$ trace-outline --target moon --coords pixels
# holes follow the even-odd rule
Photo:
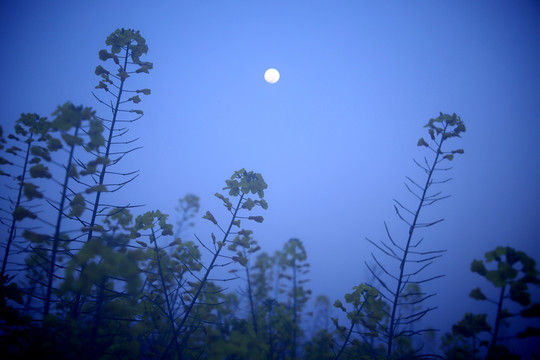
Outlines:
[[[267,83],[273,84],[277,82],[279,80],[280,76],[279,72],[275,69],[273,68],[271,68],[265,71],[264,77]]]

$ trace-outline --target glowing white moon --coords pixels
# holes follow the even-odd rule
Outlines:
[[[276,83],[279,80],[280,76],[279,72],[275,69],[273,68],[267,69],[264,75],[265,80],[269,83],[272,84]]]

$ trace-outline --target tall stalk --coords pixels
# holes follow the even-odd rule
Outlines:
[[[411,242],[415,229],[416,231],[418,218],[423,207],[427,192],[432,182],[432,177],[437,165],[441,151],[443,140],[441,140],[438,145],[436,152],[436,155],[428,171],[428,176],[424,185],[421,197],[419,201],[417,209],[414,214],[414,217],[409,229],[406,245],[404,249],[400,265],[400,271],[398,276],[392,304],[392,310],[390,320],[388,335],[389,335],[387,351],[387,355],[390,360],[391,354],[394,336],[398,322],[396,319],[396,312],[398,308],[399,299],[404,288],[403,283],[408,280],[404,278],[404,273],[407,261],[408,254],[411,246]],[[448,124],[445,123],[442,132],[444,138]]]
[[[121,173],[115,172],[115,176],[130,177],[124,181],[120,181],[114,185],[106,183],[106,178],[110,173],[110,167],[117,164],[123,157],[138,148],[133,148],[112,152],[113,146],[117,137],[125,135],[128,130],[124,128],[118,128],[119,123],[130,123],[140,119],[143,115],[142,110],[128,110],[122,109],[122,105],[129,102],[138,104],[141,100],[138,94],[124,100],[126,93],[132,93],[150,95],[150,89],[128,90],[125,87],[126,80],[134,73],[148,73],[153,67],[152,62],[142,62],[139,57],[148,52],[146,41],[137,31],[129,29],[118,29],[107,38],[106,44],[112,47],[110,52],[104,49],[99,52],[99,60],[106,61],[111,58],[117,66],[117,73],[114,74],[100,65],[96,67],[95,74],[101,78],[95,89],[101,89],[113,97],[109,104],[94,94],[94,97],[111,111],[112,119],[107,119],[102,117],[98,118],[107,131],[103,152],[99,150],[94,152],[95,159],[87,164],[77,163],[85,169],[80,174],[93,176],[94,184],[84,184],[88,187],[86,193],[95,193],[94,201],[90,202],[91,206],[90,220],[84,224],[87,232],[86,242],[93,240],[95,229],[102,229],[97,223],[97,217],[102,215],[105,207],[102,203],[102,193],[116,191],[132,181],[137,177],[136,172]],[[74,307],[73,316],[77,318],[79,309],[83,301],[78,293],[74,302],[78,305]],[[135,113],[137,117],[130,119],[122,119],[119,114]],[[82,263],[80,271],[84,271],[86,264]],[[112,154],[120,155],[116,159],[111,158]],[[133,207],[129,206],[118,206],[119,209]],[[123,142],[130,145],[134,140]]]
[[[379,293],[374,287],[365,284],[361,284],[354,287],[354,292],[345,295],[345,302],[353,306],[352,310],[347,310],[342,302],[338,300],[334,303],[334,307],[340,309],[347,317],[350,321],[349,328],[339,325],[339,320],[336,318],[331,318],[338,332],[344,338],[343,343],[337,352],[333,352],[335,360],[339,360],[344,353],[347,347],[351,344],[353,335],[355,333],[363,338],[368,337],[373,338],[372,334],[376,332],[377,328],[377,324],[384,316],[384,303]],[[374,356],[377,351],[370,346]]]
[[[16,175],[12,175],[2,171],[2,175],[9,175],[16,180],[18,184],[17,191],[17,198],[13,204],[10,199],[12,209],[11,215],[11,222],[0,274],[0,279],[4,279],[11,248],[17,232],[17,223],[26,218],[33,219],[37,219],[37,215],[31,211],[28,207],[23,205],[24,201],[23,196],[29,201],[35,198],[43,198],[43,193],[38,190],[38,187],[28,181],[28,176],[34,179],[43,178],[49,178],[52,176],[47,167],[40,163],[42,160],[51,161],[48,149],[34,144],[48,140],[50,137],[49,133],[50,125],[46,118],[43,118],[36,114],[22,114],[15,124],[15,134],[10,134],[8,138],[17,142],[21,142],[26,144],[23,157],[23,165],[15,164],[0,156],[0,164],[21,166],[22,170],[20,174]],[[16,157],[21,157],[20,152],[24,151],[15,145],[7,149],[6,152]],[[3,211],[7,212],[7,208]]]
[[[182,319],[173,335],[173,337],[164,351],[161,358],[164,359],[173,343],[177,343],[177,338],[182,330],[190,314],[194,307],[201,292],[205,286],[210,272],[214,269],[216,261],[227,240],[229,235],[230,235],[231,229],[236,219],[237,213],[240,208],[241,201],[243,200],[244,194],[241,194],[233,215],[229,223],[227,230],[224,235],[222,241],[218,243],[217,251],[215,251],[211,261],[204,274],[204,275],[183,316]]]
[[[157,238],[154,230],[152,227],[152,235],[154,246],[154,251],[156,259],[163,295],[165,299],[167,308],[167,315],[171,328],[171,332],[174,334],[176,330],[175,320],[174,316],[174,312],[168,294],[167,287],[164,275],[164,270],[161,263],[158,245],[156,240]],[[177,352],[179,358],[181,355],[181,350],[176,335],[173,338]]]
[[[118,122],[132,122],[138,120],[144,113],[140,110],[121,110],[121,105],[128,102],[139,103],[141,100],[138,94],[125,100],[123,98],[125,93],[150,94],[150,89],[134,90],[124,90],[126,80],[134,73],[148,73],[153,67],[153,63],[140,61],[140,56],[148,52],[146,41],[137,31],[129,29],[118,29],[107,38],[106,44],[111,46],[111,52],[102,49],[98,55],[103,62],[111,58],[119,67],[116,75],[99,65],[94,72],[102,78],[95,89],[103,89],[114,98],[114,105],[108,103],[94,94],[95,98],[112,112],[112,119],[99,118],[104,122],[109,123],[106,127],[108,131],[107,140],[105,141],[104,152],[96,154],[97,158],[95,165],[101,164],[98,178],[93,187],[96,193],[92,208],[91,218],[89,223],[87,241],[92,239],[94,228],[101,205],[101,196],[104,191],[112,191],[105,186],[105,178],[109,171],[109,167],[116,164],[122,157],[137,148],[116,152],[121,155],[116,159],[110,159],[111,150],[114,143],[113,139],[126,133],[127,129],[117,129]],[[127,120],[119,118],[119,113],[137,113],[137,118]],[[134,179],[134,177],[120,184],[116,190]],[[139,67],[134,71],[130,71],[131,64]],[[95,169],[87,169],[87,173],[95,173]],[[110,90],[109,85],[117,89],[116,93]],[[132,173],[120,174],[125,176],[134,174]],[[129,144],[135,140],[125,142]],[[122,58],[122,64],[119,63]]]
[[[53,240],[53,247],[51,255],[50,266],[48,274],[48,279],[44,309],[44,316],[48,314],[49,312],[54,275],[56,263],[56,258],[58,247],[60,232],[64,209],[70,175],[70,171],[73,160],[75,147],[73,144],[70,148],[68,160],[66,168],[59,207]],[[74,134],[76,138],[80,127],[76,127]]]
[[[282,272],[281,276],[291,281],[291,289],[288,293],[292,301],[292,306],[291,308],[292,314],[291,344],[290,356],[293,360],[297,358],[297,353],[296,349],[299,335],[299,320],[303,308],[308,301],[311,290],[305,289],[303,283],[307,280],[299,280],[302,276],[307,274],[309,266],[307,262],[307,253],[301,240],[292,237],[284,246],[283,250],[279,256],[279,262]],[[292,275],[286,273],[288,269],[291,269]]]
[[[417,275],[433,263],[434,259],[441,256],[442,250],[428,251],[420,251],[416,250],[422,241],[412,242],[417,228],[430,227],[444,220],[442,219],[424,223],[418,221],[423,208],[448,197],[449,196],[441,196],[441,191],[431,195],[428,192],[434,184],[444,183],[450,180],[434,181],[434,175],[436,170],[449,170],[449,168],[440,168],[440,163],[445,160],[452,161],[455,154],[462,154],[464,150],[443,151],[443,144],[448,139],[454,137],[460,137],[460,133],[465,131],[465,126],[457,115],[441,114],[438,118],[430,120],[426,126],[428,130],[433,146],[421,138],[416,145],[428,147],[435,155],[431,163],[425,158],[425,166],[415,161],[415,163],[428,175],[423,186],[408,177],[405,186],[419,201],[414,212],[396,200],[394,207],[397,215],[408,227],[407,237],[404,246],[397,245],[385,223],[387,234],[391,244],[381,242],[382,246],[368,239],[367,240],[389,257],[399,263],[398,275],[394,275],[372,254],[373,258],[378,266],[383,270],[383,275],[378,275],[374,269],[366,263],[366,265],[371,273],[379,282],[384,290],[382,295],[390,304],[389,322],[386,332],[387,337],[386,350],[388,359],[393,359],[394,340],[399,337],[409,337],[429,329],[418,330],[406,329],[410,325],[419,320],[435,308],[431,307],[424,308],[411,314],[400,314],[397,308],[421,303],[436,294],[417,293],[419,299],[408,300],[406,288],[409,284],[421,284],[438,278],[443,275],[432,276],[424,279],[417,279]],[[385,275],[389,276],[395,283],[394,289],[381,278]],[[417,350],[410,349],[405,351],[413,354]],[[411,263],[418,264],[411,269]]]
[[[66,201],[68,200],[69,183],[71,178],[77,176],[74,164],[75,161],[74,156],[77,145],[83,145],[83,139],[78,137],[80,130],[85,131],[82,127],[84,121],[88,122],[89,126],[86,132],[89,136],[87,143],[87,148],[93,148],[97,146],[101,143],[101,133],[98,131],[92,131],[92,127],[96,128],[92,121],[96,121],[94,113],[90,108],[76,107],[72,104],[68,102],[61,106],[53,113],[56,117],[51,124],[53,130],[62,130],[62,136],[69,147],[69,152],[67,161],[64,167],[64,180],[63,180],[60,200],[56,206],[57,216],[55,225],[54,234],[52,238],[53,246],[51,251],[47,282],[44,310],[44,316],[49,313],[51,301],[51,297],[55,275],[56,261],[60,239],[62,226],[62,221],[66,215],[65,211],[67,207]],[[72,207],[71,216],[78,217],[84,210],[84,201],[81,194],[77,194],[70,203]],[[66,133],[74,126],[74,132],[72,135]]]
[[[250,310],[253,325],[253,329],[254,331],[256,336],[258,336],[258,325],[257,314],[255,308],[255,301],[253,291],[253,289],[249,266],[246,266],[245,269],[246,272],[247,290],[248,299]],[[244,250],[244,256],[246,256],[247,255],[245,249]]]
[[[173,344],[175,344],[180,333],[186,330],[186,324],[197,303],[197,301],[208,281],[208,277],[212,271],[217,265],[217,261],[224,247],[229,243],[229,249],[234,251],[237,246],[250,247],[248,236],[252,231],[241,230],[235,233],[243,236],[243,238],[237,237],[232,240],[228,240],[232,233],[233,226],[240,227],[240,219],[252,220],[256,222],[263,222],[263,216],[254,216],[242,217],[238,215],[239,209],[251,210],[254,206],[258,205],[266,209],[267,205],[266,201],[262,199],[264,196],[264,190],[267,186],[261,174],[246,171],[242,169],[233,174],[230,180],[226,180],[227,187],[223,189],[229,189],[229,195],[236,196],[240,196],[235,207],[229,199],[218,193],[214,195],[222,200],[225,206],[232,216],[225,230],[219,226],[217,221],[212,214],[208,210],[203,217],[219,227],[223,234],[222,240],[216,242],[215,236],[212,234],[214,245],[213,255],[209,265],[207,266],[203,276],[196,286],[190,301],[186,308],[173,336],[161,356],[161,359],[165,359]],[[243,266],[247,266],[247,259],[243,256],[243,252],[238,251],[235,256],[230,257],[233,261],[237,262]],[[244,199],[250,192],[259,196],[260,200]],[[186,344],[189,333],[187,333],[182,344]]]
[[[23,185],[24,185],[27,171],[27,167],[29,162],[30,150],[33,139],[31,134],[27,141],[27,148],[25,153],[25,157],[23,165],[23,169],[20,176],[20,185],[18,191],[17,198],[14,207],[16,209],[20,207],[22,197]],[[4,278],[6,268],[9,254],[12,243],[15,236],[15,233],[17,218],[13,215],[10,229],[9,236],[6,243],[6,247],[0,275],[0,279]]]

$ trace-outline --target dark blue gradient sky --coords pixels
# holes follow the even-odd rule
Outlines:
[[[131,1],[2,1],[0,7],[2,90],[2,127],[9,128],[22,112],[35,112],[48,117],[56,106],[69,100],[105,112],[90,93],[99,80],[93,71],[100,62],[97,55],[108,35],[119,27],[139,29],[149,44],[149,53],[142,59],[155,63],[151,74],[133,77],[131,88],[150,88],[153,92],[139,104],[146,116],[132,126],[130,134],[143,148],[122,161],[126,170],[141,169],[141,176],[114,197],[117,202],[146,204],[145,210],[159,209],[172,214],[177,199],[190,191],[201,197],[201,211],[211,210],[219,217],[220,201],[213,197],[233,171],[243,167],[262,173],[269,186],[266,196],[269,206],[264,223],[253,230],[264,251],[272,252],[293,236],[304,241],[312,267],[310,284],[315,294],[327,294],[333,302],[361,282],[370,280],[364,264],[373,249],[364,238],[385,239],[383,221],[387,221],[397,241],[405,241],[406,231],[394,214],[392,198],[416,206],[403,184],[406,175],[424,181],[412,158],[420,159],[427,153],[415,145],[419,137],[427,135],[422,125],[441,111],[460,115],[468,131],[453,144],[466,152],[456,158],[448,175],[454,179],[439,189],[453,196],[424,212],[425,221],[445,218],[444,222],[423,232],[426,250],[445,249],[449,250],[425,275],[446,274],[430,287],[439,293],[433,302],[440,307],[430,319],[445,330],[467,311],[488,311],[467,296],[474,286],[487,285],[469,270],[471,261],[499,245],[512,246],[540,260],[540,148],[540,3],[536,1]],[[272,86],[263,80],[264,71],[272,66],[281,72],[281,80]],[[212,230],[206,222],[198,221],[194,231],[203,239]]]

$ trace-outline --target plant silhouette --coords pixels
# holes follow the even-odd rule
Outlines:
[[[443,340],[443,348],[449,358],[456,358],[458,353],[471,358],[478,358],[481,348],[487,348],[487,359],[512,358],[519,358],[516,354],[511,354],[508,348],[504,345],[499,336],[502,322],[512,319],[532,319],[540,317],[540,303],[532,302],[529,286],[540,286],[535,260],[523,252],[509,247],[499,246],[495,249],[485,253],[485,261],[475,259],[471,264],[471,271],[480,275],[500,290],[497,298],[492,299],[485,295],[479,287],[474,289],[470,293],[470,297],[476,300],[492,303],[496,308],[494,325],[490,326],[487,320],[487,314],[474,315],[466,312],[463,319],[452,327],[452,334],[446,334]],[[528,326],[513,336],[506,336],[505,340],[513,338],[522,339],[540,335],[540,329],[536,326]],[[508,302],[509,299],[517,310],[512,312],[506,307]],[[488,263],[495,263],[494,268],[490,270],[487,268]],[[471,344],[462,345],[469,337]]]
[[[148,53],[146,41],[138,31],[119,28],[106,38],[107,48],[98,52],[103,63],[94,70],[99,79],[94,96],[109,116],[98,115],[92,108],[65,102],[48,119],[35,114],[23,114],[14,124],[13,132],[6,135],[0,127],[0,174],[6,191],[1,193],[2,263],[0,278],[0,358],[13,359],[40,358],[69,359],[266,359],[275,360],[312,359],[418,359],[442,357],[423,350],[416,335],[429,331],[419,321],[435,307],[424,305],[434,294],[424,292],[424,284],[442,275],[423,275],[443,251],[421,249],[417,230],[434,225],[443,220],[423,221],[424,209],[446,198],[432,188],[449,180],[436,178],[450,169],[445,166],[464,150],[446,150],[446,145],[466,131],[458,115],[441,114],[427,123],[428,139],[421,138],[417,145],[432,155],[417,163],[426,177],[421,183],[407,176],[406,189],[416,198],[414,208],[395,200],[395,212],[407,229],[399,240],[385,224],[388,241],[368,241],[387,258],[372,254],[374,265],[366,265],[375,282],[358,281],[349,293],[332,303],[326,295],[310,293],[308,243],[292,237],[268,254],[252,230],[265,221],[258,211],[268,209],[265,193],[268,186],[260,173],[240,168],[225,181],[224,191],[215,193],[219,206],[199,215],[201,198],[189,193],[178,200],[176,220],[159,210],[144,210],[132,203],[115,204],[115,194],[137,178],[138,171],[124,171],[118,167],[124,157],[136,154],[135,140],[125,138],[131,123],[143,117],[143,111],[132,107],[152,91],[128,89],[132,77],[151,71],[154,64],[140,59]],[[471,298],[495,304],[493,325],[488,315],[467,313],[443,339],[442,350],[449,359],[511,356],[500,334],[504,323],[516,319],[536,319],[540,308],[529,288],[539,284],[535,261],[524,253],[506,246],[486,253],[485,261],[474,260],[470,269],[488,280],[499,292],[498,299],[490,299],[480,288],[472,290]],[[199,216],[213,228],[204,237],[194,234]],[[540,330],[530,325],[515,334],[519,339],[540,334]]]
[[[420,279],[416,276],[429,266],[437,257],[441,256],[441,250],[429,251],[423,251],[417,250],[423,239],[416,240],[415,236],[418,229],[432,226],[444,220],[442,219],[426,222],[420,221],[420,214],[424,208],[446,198],[441,192],[431,193],[432,186],[446,182],[450,179],[437,180],[433,178],[438,170],[446,170],[450,168],[440,168],[443,162],[453,160],[456,154],[463,154],[463,149],[451,150],[446,150],[443,146],[448,140],[457,137],[466,130],[462,121],[456,114],[450,115],[441,113],[439,117],[431,119],[425,126],[428,130],[430,138],[430,144],[422,137],[416,145],[428,148],[433,155],[433,160],[429,161],[424,157],[424,165],[415,160],[415,164],[425,172],[426,180],[422,186],[411,178],[407,177],[406,188],[418,201],[416,208],[411,210],[396,199],[394,207],[398,218],[406,224],[407,232],[402,245],[394,238],[385,222],[385,227],[390,243],[383,241],[379,244],[367,239],[373,245],[384,254],[399,264],[396,274],[387,268],[376,256],[372,254],[373,259],[382,272],[381,276],[377,274],[374,268],[366,263],[367,268],[380,284],[382,297],[387,300],[390,306],[389,321],[385,332],[387,355],[388,359],[408,355],[395,353],[394,345],[396,341],[430,329],[413,330],[408,327],[434,309],[433,307],[424,308],[409,314],[400,314],[399,309],[404,306],[409,306],[423,302],[435,294],[406,291],[412,285],[418,285],[438,278],[442,275]]]

